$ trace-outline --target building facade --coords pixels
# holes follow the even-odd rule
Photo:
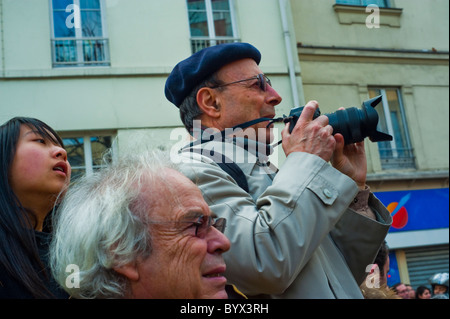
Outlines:
[[[368,184],[393,214],[394,223],[386,240],[392,252],[389,285],[399,281],[412,284],[415,289],[421,284],[427,284],[428,277],[437,272],[448,271],[449,208],[448,204],[449,126],[448,122],[449,96],[449,27],[449,2],[443,1],[397,0],[393,1],[327,0],[320,1],[292,0],[291,4],[305,99],[317,99],[323,112],[332,112],[339,107],[360,106],[362,101],[381,95],[383,100],[376,107],[380,116],[379,129],[393,136],[393,141],[373,143],[366,139],[365,145],[369,161]]]
[[[393,277],[412,282],[425,270],[412,271],[412,256],[420,261],[437,258],[439,270],[443,268],[442,256],[446,254],[448,271],[448,161],[449,149],[448,100],[448,0],[345,1],[339,0],[75,0],[0,0],[0,124],[15,116],[29,116],[39,118],[54,128],[64,137],[75,178],[101,166],[103,153],[110,148],[114,154],[127,151],[128,146],[155,147],[171,151],[186,141],[187,136],[179,118],[178,109],[165,99],[164,92],[165,80],[176,63],[206,46],[236,41],[253,43],[262,53],[261,67],[283,99],[277,110],[277,115],[289,114],[290,109],[313,99],[318,100],[323,114],[333,112],[339,107],[360,106],[364,100],[381,95],[383,100],[376,108],[380,116],[380,130],[395,136],[392,142],[366,143],[370,186],[397,217],[399,227],[392,230],[387,239],[393,254]],[[277,147],[273,162],[282,164],[283,154]],[[367,7],[371,2],[378,7]]]
[[[145,136],[147,144],[167,150],[186,137],[177,109],[164,97],[164,84],[171,70],[178,62],[207,45],[233,41],[250,42],[260,49],[263,54],[261,66],[284,99],[283,103],[287,111],[302,92],[296,56],[295,39],[288,40],[283,35],[283,25],[279,2],[275,0],[261,0],[256,7],[253,1],[177,0],[164,1],[120,0],[0,0],[0,100],[0,119],[2,123],[14,116],[32,116],[43,120],[56,129],[65,137],[75,176],[90,172],[101,164],[100,155],[109,147],[121,148],[130,146],[138,137]]]

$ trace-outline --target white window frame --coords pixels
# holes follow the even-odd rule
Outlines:
[[[386,124],[388,131],[387,133],[393,137],[395,133],[393,128],[391,116],[387,99],[386,90],[384,89],[379,89],[382,97],[382,104],[386,121]],[[397,159],[398,155],[397,147],[395,139],[393,139],[388,143],[390,143],[391,149],[393,153],[393,157]],[[403,107],[401,106],[402,115],[403,113]]]
[[[53,1],[49,0],[50,17],[51,27],[52,56],[53,67],[64,66],[109,66],[110,64],[109,43],[108,38],[108,33],[106,25],[106,15],[105,11],[106,7],[105,0],[99,0],[101,20],[102,26],[102,37],[83,37],[82,32],[82,28],[75,28],[75,36],[68,38],[56,38],[55,33],[54,19],[53,12]],[[72,40],[76,41],[77,61],[63,62],[56,62],[55,43],[57,41],[61,41],[63,40]],[[83,40],[87,40],[102,41],[104,46],[105,54],[104,60],[89,62],[84,60],[83,47]],[[74,5],[80,8],[80,0],[72,0]]]
[[[398,101],[398,105],[401,118],[401,123],[398,125],[404,125],[404,152],[408,152],[411,156],[407,157],[403,157],[403,161],[408,161],[408,168],[415,168],[415,158],[409,134],[403,101],[402,98],[402,93],[400,88],[390,87],[377,87],[375,86],[368,89],[373,90],[378,90],[382,98],[382,105],[387,132],[384,132],[394,137],[391,141],[381,143],[389,143],[392,156],[383,158],[381,159],[387,163],[382,164],[383,169],[401,168],[402,163],[395,138],[398,133],[394,129],[387,97],[386,89],[396,90],[396,93]],[[396,161],[400,161],[397,165]]]
[[[110,136],[112,141],[111,144],[112,159],[114,162],[118,153],[117,145],[115,137],[115,134],[100,133],[100,134],[83,135],[77,134],[65,134],[61,136],[63,140],[65,139],[82,138],[83,140],[84,166],[72,166],[72,169],[84,170],[85,174],[89,176],[89,175],[93,174],[94,170],[93,160],[92,155],[92,147],[91,138],[101,136]],[[102,167],[100,166],[96,166],[95,168]],[[70,158],[69,161],[70,164]]]
[[[200,0],[205,2],[205,6],[209,36],[191,36],[191,42],[193,53],[199,50],[194,48],[198,47],[195,43],[198,41],[202,41],[204,43],[198,49],[208,46],[212,46],[223,43],[234,42],[240,42],[235,14],[234,0],[227,0],[229,4],[231,25],[232,31],[232,36],[216,36],[214,25],[214,18],[211,0]],[[187,0],[186,1],[188,18],[189,28],[191,33],[191,27],[189,19],[189,12]]]
[[[340,1],[336,0],[336,4],[341,5],[346,5],[363,6],[367,6],[372,4],[368,3],[370,4],[363,4],[364,0],[354,0],[350,1],[353,3],[341,3]],[[391,1],[389,0],[382,0],[386,2],[385,3],[386,5],[382,7],[384,8],[391,8]],[[378,4],[373,3],[376,5]]]

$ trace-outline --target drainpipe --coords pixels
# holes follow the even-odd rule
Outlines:
[[[280,8],[283,31],[285,42],[287,57],[289,75],[294,105],[294,107],[299,107],[300,105],[298,91],[296,78],[295,71],[295,66],[292,53],[291,42],[290,32],[289,30],[286,12],[286,8],[288,4],[286,0],[279,0],[279,4]]]
[[[5,46],[4,37],[4,32],[3,13],[3,0],[0,0],[0,35],[1,43],[0,41],[1,59],[1,67],[2,73],[1,71],[1,76],[4,80],[6,74],[5,65],[5,51],[4,44]]]

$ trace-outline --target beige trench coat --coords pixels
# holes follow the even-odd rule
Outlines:
[[[300,152],[290,154],[276,174],[268,165],[268,158],[259,152],[258,143],[245,149],[232,143],[223,143],[214,141],[192,147],[200,152],[211,149],[224,154],[235,161],[246,175],[250,190],[250,195],[239,187],[233,179],[208,157],[200,154],[181,153],[183,173],[198,185],[214,214],[227,219],[225,234],[231,240],[231,248],[224,256],[227,265],[226,278],[249,297],[254,296],[260,298],[363,298],[358,285],[365,279],[367,265],[372,263],[392,221],[390,213],[372,193],[369,199],[369,206],[377,213],[378,221],[370,219],[348,208],[358,191],[356,183],[317,156]]]

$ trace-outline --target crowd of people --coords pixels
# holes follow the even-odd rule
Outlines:
[[[309,100],[292,130],[288,121],[282,132],[281,146],[287,158],[279,169],[269,162],[274,137],[273,126],[275,107],[283,100],[259,67],[261,53],[252,44],[232,43],[205,48],[177,64],[166,81],[165,96],[179,109],[182,122],[194,139],[173,158],[161,151],[129,152],[90,175],[84,176],[70,185],[71,167],[61,138],[50,126],[36,119],[24,117],[13,118],[0,127],[0,142],[2,161],[0,207],[0,298],[155,298],[159,299],[230,298],[348,298],[361,299],[376,296],[367,284],[367,265],[378,265],[381,286],[385,291],[388,254],[385,238],[392,222],[390,213],[371,191],[366,182],[367,167],[364,142],[346,144],[341,134],[334,134],[326,116],[313,117],[319,103]],[[406,295],[407,287],[395,286],[396,295]],[[418,288],[415,297],[428,295]],[[431,292],[437,296],[439,287],[437,283]]]
[[[370,299],[448,299],[449,276],[448,273],[436,273],[429,279],[428,286],[421,285],[414,289],[410,284],[399,282],[389,287],[388,284],[388,274],[390,267],[389,252],[389,248],[386,242],[383,242],[380,248],[372,266],[365,280],[360,287],[365,298]]]
[[[409,284],[405,284],[400,282],[396,284],[392,287],[393,290],[399,298],[404,299],[449,299],[449,274],[445,272],[441,273],[437,273],[429,278],[429,286],[421,285],[415,289]]]

